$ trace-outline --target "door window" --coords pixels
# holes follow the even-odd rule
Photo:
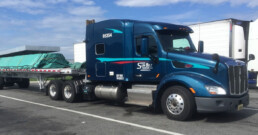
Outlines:
[[[157,56],[158,54],[157,44],[155,38],[152,36],[144,36],[148,38],[148,53],[153,56]],[[142,37],[137,37],[136,40],[136,54],[141,55],[141,51]]]

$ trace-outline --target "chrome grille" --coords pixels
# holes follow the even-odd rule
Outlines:
[[[229,68],[229,74],[228,72],[229,78],[229,82],[230,94],[233,95],[241,95],[243,94],[248,90],[247,85],[247,67],[245,66],[228,66]]]

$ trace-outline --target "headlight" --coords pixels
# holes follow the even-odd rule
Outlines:
[[[226,91],[222,88],[218,86],[212,86],[206,85],[205,87],[210,94],[215,95],[226,95]]]

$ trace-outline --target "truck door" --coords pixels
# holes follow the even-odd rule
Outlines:
[[[159,70],[160,63],[158,59],[158,50],[157,41],[154,37],[153,35],[139,35],[135,37],[134,54],[133,53],[134,58],[133,69],[134,76],[134,80],[136,81],[145,82],[143,81],[153,82],[158,81],[160,77]],[[142,52],[142,40],[144,37],[147,41],[147,46],[145,51],[147,51],[147,55],[144,56]]]

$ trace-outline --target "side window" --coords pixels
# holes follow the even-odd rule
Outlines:
[[[96,44],[95,47],[95,54],[98,55],[103,55],[105,52],[105,45],[103,44]]]
[[[143,38],[140,37],[136,38],[136,53],[140,55],[141,55],[141,43],[142,39]]]
[[[157,56],[158,55],[158,51],[156,41],[154,37],[152,36],[148,36],[149,43],[148,46],[148,53],[153,56]]]
[[[154,37],[152,36],[147,36],[148,38],[148,53],[151,55],[156,56],[158,55],[158,51],[156,41]],[[139,55],[141,55],[141,47],[142,37],[137,37],[136,40],[136,53]]]

